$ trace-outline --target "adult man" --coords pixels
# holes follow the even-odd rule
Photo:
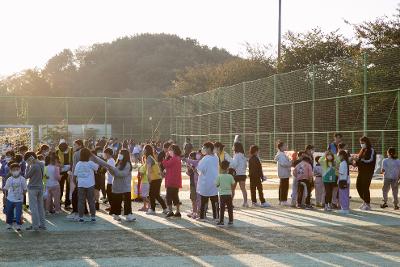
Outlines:
[[[64,206],[65,204],[65,209],[70,209],[71,202],[70,199],[70,184],[68,172],[71,170],[73,151],[72,147],[69,147],[65,140],[61,139],[57,149],[56,153],[60,161],[61,168],[60,193],[60,200],[62,199],[64,190],[64,183],[66,188],[65,195],[65,199]]]
[[[328,146],[327,150],[331,151],[333,154],[337,154],[338,152],[338,146],[342,141],[342,134],[340,133],[335,133],[334,136],[334,141],[328,145]]]

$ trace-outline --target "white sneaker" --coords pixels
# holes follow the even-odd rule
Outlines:
[[[134,214],[130,214],[126,216],[126,221],[132,222],[137,220],[136,219],[133,215]]]
[[[167,209],[163,209],[163,212],[162,213],[166,215],[167,213],[168,215],[169,210]]]
[[[246,202],[245,201],[242,205],[242,207],[247,208],[249,207],[248,203]]]
[[[370,211],[371,211],[371,206],[369,204],[365,204],[365,209],[363,210]]]
[[[325,204],[325,206],[324,210],[329,212],[332,211],[331,206],[329,204]]]
[[[252,207],[258,207],[260,205],[256,202],[252,202]]]
[[[149,210],[145,213],[148,215],[154,215],[157,213],[153,210],[151,209],[147,209]]]
[[[364,203],[358,208],[361,210],[365,210],[366,203]]]
[[[270,206],[272,205],[267,202],[263,202],[265,203],[261,203],[261,207],[265,208],[272,207]]]
[[[117,221],[121,221],[121,217],[118,215],[113,215],[113,219]]]
[[[342,209],[337,212],[344,215],[345,215],[349,214],[349,210],[342,210]]]
[[[67,214],[66,218],[71,220],[75,220],[75,218],[79,215],[76,213],[72,213],[68,215]]]
[[[280,203],[282,204],[280,205],[285,206],[289,206],[289,203],[286,201],[284,201]]]

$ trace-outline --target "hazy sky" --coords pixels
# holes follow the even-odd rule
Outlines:
[[[123,36],[146,32],[159,33],[174,33],[182,37],[196,38],[203,44],[225,48],[234,54],[241,54],[244,42],[263,44],[272,43],[276,49],[277,35],[277,22],[278,0],[145,0],[139,1],[114,0],[0,0],[0,76],[36,66],[42,67],[49,58],[64,48],[76,49],[80,46],[87,46],[97,42],[107,42]],[[380,16],[393,14],[400,0],[282,0],[282,32],[289,30],[300,32],[319,26],[326,32],[340,28],[342,33],[351,38],[351,28],[344,23],[343,18],[353,22],[360,22]]]

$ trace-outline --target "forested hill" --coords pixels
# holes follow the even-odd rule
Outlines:
[[[163,96],[165,91],[169,89],[178,72],[190,67],[219,64],[235,58],[225,50],[201,45],[195,39],[183,39],[175,35],[163,34],[142,34],[136,36],[120,38],[110,43],[95,44],[90,47],[73,51],[66,49],[51,58],[43,69],[28,69],[5,78],[0,83],[0,93],[12,95],[40,95],[63,96],[108,96],[112,97],[135,96],[156,97]]]

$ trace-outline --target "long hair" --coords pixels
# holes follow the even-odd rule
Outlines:
[[[156,157],[154,155],[154,150],[152,146],[153,145],[147,144],[144,147],[143,152],[145,153],[143,153],[145,158],[147,159],[147,157],[151,156],[155,159]]]
[[[331,155],[332,156],[332,160],[330,162],[332,162],[332,167],[335,166],[335,158],[334,154],[330,151],[328,151],[325,153],[326,161],[326,165],[327,169],[329,166],[329,160],[327,159],[328,155]]]
[[[348,176],[350,172],[349,169],[349,156],[347,152],[343,150],[342,149],[339,153],[339,157],[340,156],[342,157],[342,161],[345,161],[347,166],[347,170]]]
[[[370,151],[372,146],[371,143],[370,139],[366,136],[362,136],[359,140],[359,141],[364,143],[366,144],[366,148],[364,149],[362,148],[359,153],[358,156],[360,158],[362,158],[366,155],[367,151]]]
[[[123,155],[123,159],[121,160],[118,159],[116,166],[118,166],[120,170],[123,170],[126,166],[126,164],[129,164],[130,166],[130,171],[132,171],[132,167],[130,158],[130,154],[128,150],[124,149],[123,148],[120,152],[121,155]]]

